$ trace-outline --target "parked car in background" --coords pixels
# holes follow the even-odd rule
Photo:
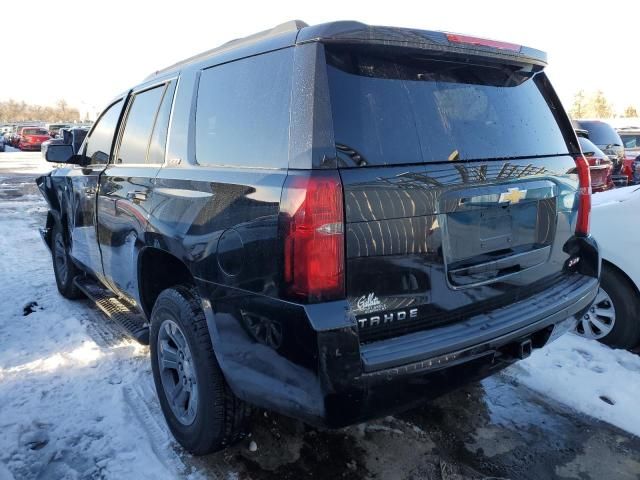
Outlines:
[[[622,140],[614,128],[609,124],[600,120],[575,119],[573,122],[575,128],[588,131],[588,136],[591,141],[606,154],[613,163],[612,179],[617,186],[626,186],[629,180],[628,176],[622,171],[624,156],[624,149]]]
[[[593,306],[586,312],[576,328],[577,333],[586,337],[596,339],[613,347],[631,349],[640,344],[640,263],[635,259],[640,249],[640,223],[636,221],[635,216],[640,210],[640,186],[630,186],[605,192],[594,196],[591,223],[592,234],[598,243],[602,258],[601,286]]]
[[[594,193],[608,190],[614,188],[612,177],[613,162],[594,144],[588,138],[578,135],[578,138],[581,149],[590,166],[591,182],[592,190]]]
[[[48,129],[48,132],[51,138],[55,138],[57,137],[60,130],[61,129],[65,128],[69,128],[72,126],[71,125],[64,123],[57,123],[55,124],[48,124],[46,128]]]
[[[0,136],[4,136],[4,134],[11,132],[13,128],[16,125],[12,124],[5,124],[0,127]]]
[[[22,127],[22,125],[17,125],[12,128],[12,129],[9,135],[9,145],[17,149],[17,145],[19,140],[19,131]]]
[[[44,142],[41,149],[43,156],[46,157],[46,153],[50,145],[61,144],[72,145],[74,154],[78,153],[81,145],[89,130],[87,127],[73,127],[71,128],[61,128],[58,133],[57,137]]]
[[[623,162],[623,172],[629,177],[631,185],[640,183],[640,127],[624,127],[617,130],[622,140],[625,151],[625,158]]]
[[[48,132],[45,128],[39,127],[22,127],[20,130],[17,148],[24,151],[27,150],[40,151],[42,143],[50,139]]]
[[[18,123],[12,131],[10,137],[9,136],[10,141],[9,142],[12,147],[17,148],[20,140],[21,131],[25,128],[41,128],[40,126],[34,123]]]

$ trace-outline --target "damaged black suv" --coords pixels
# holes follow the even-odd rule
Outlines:
[[[312,424],[337,427],[408,408],[464,383],[493,373],[571,329],[596,296],[600,264],[596,245],[589,235],[590,173],[569,120],[545,74],[545,54],[532,48],[460,35],[340,22],[313,26],[294,21],[204,53],[157,72],[113,100],[98,119],[77,153],[70,145],[49,145],[46,160],[63,164],[37,182],[51,209],[41,235],[51,250],[57,288],[68,298],[87,296],[139,341],[150,344],[154,379],[163,412],[175,437],[189,451],[200,454],[218,450],[243,435],[251,406],[270,409]]]

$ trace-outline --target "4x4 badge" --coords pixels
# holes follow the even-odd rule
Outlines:
[[[509,202],[511,204],[515,204],[526,197],[527,190],[522,190],[518,188],[509,188],[507,192],[504,192],[500,194],[498,202],[501,203]]]

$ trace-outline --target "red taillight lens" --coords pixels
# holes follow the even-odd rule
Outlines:
[[[590,228],[591,198],[591,176],[588,162],[584,156],[579,156],[575,158],[579,182],[578,199],[578,215],[576,227],[576,234],[585,236],[589,234]]]
[[[291,173],[285,182],[281,203],[280,218],[281,235],[284,240],[284,281],[287,296],[313,302],[332,300],[344,297],[344,219],[342,185],[337,171],[313,171],[302,173]]]

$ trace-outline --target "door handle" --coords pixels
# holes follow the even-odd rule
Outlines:
[[[131,200],[144,201],[147,199],[147,192],[145,191],[128,191],[126,195],[127,199]]]

